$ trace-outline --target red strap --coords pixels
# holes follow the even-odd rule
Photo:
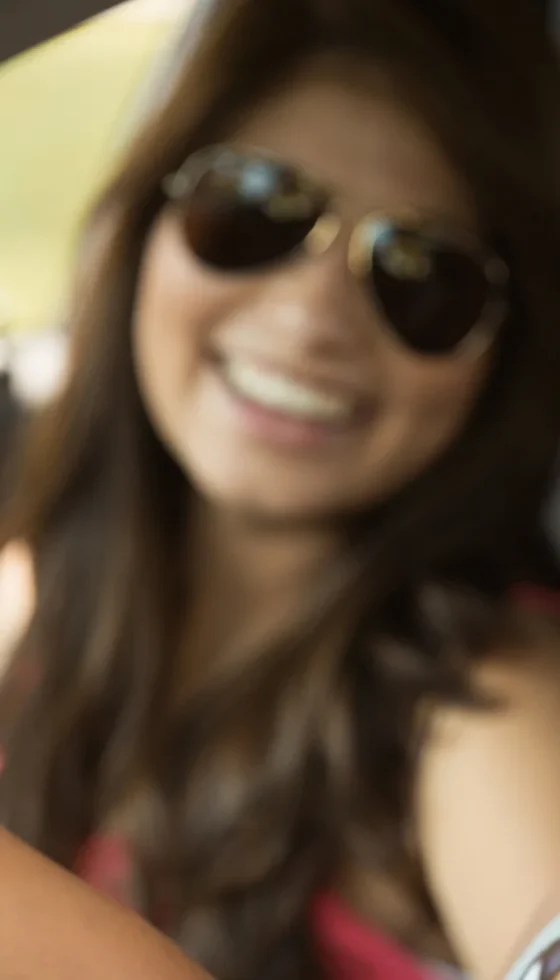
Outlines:
[[[380,932],[374,931],[352,914],[334,894],[326,893],[320,895],[315,902],[312,911],[314,933],[328,973],[332,980],[409,980],[429,980],[428,971],[405,950]]]

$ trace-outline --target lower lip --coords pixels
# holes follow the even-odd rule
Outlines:
[[[356,418],[341,422],[317,422],[298,419],[263,406],[243,396],[222,375],[221,380],[231,403],[234,407],[238,419],[246,431],[258,438],[276,445],[297,449],[305,449],[326,446],[339,439],[352,433],[356,427]]]

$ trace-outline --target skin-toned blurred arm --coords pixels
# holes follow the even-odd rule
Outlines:
[[[484,713],[454,709],[440,710],[434,721],[432,736],[420,769],[418,804],[422,848],[429,883],[444,924],[466,971],[477,980],[502,980],[528,944],[560,911],[560,633],[550,626],[532,646],[510,657],[508,650],[482,669],[478,682],[489,693],[502,701],[503,707]]]
[[[140,918],[104,897],[0,829],[0,980],[128,980],[209,980],[203,972],[189,963],[179,950]],[[9,664],[14,647],[26,627],[34,608],[35,588],[31,556],[23,544],[14,542],[0,554],[0,679]]]
[[[178,949],[141,919],[95,892],[76,878],[43,858],[0,829],[0,977],[4,980],[124,980],[209,980],[206,974],[187,960]]]
[[[83,21],[117,5],[120,0],[0,0],[0,62],[73,27]]]

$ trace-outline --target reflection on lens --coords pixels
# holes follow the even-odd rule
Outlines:
[[[490,287],[482,267],[473,256],[461,251],[454,245],[435,241],[423,233],[400,229],[387,223],[386,228],[378,235],[374,246],[371,277],[376,299],[391,326],[403,342],[421,354],[440,354],[449,352],[459,345],[480,321],[490,296]]]
[[[202,175],[185,206],[183,216],[185,236],[196,257],[206,264],[219,270],[231,272],[254,269],[285,257],[300,246],[317,221],[325,203],[299,182],[297,173],[274,162],[258,159],[236,157],[236,165],[228,168],[226,181],[223,168],[218,171],[212,168]]]
[[[402,280],[425,281],[433,272],[432,249],[415,233],[403,230],[383,235],[383,247],[379,247],[377,254],[385,272],[389,275]]]

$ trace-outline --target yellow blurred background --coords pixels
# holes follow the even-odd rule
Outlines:
[[[101,185],[119,145],[119,138],[135,106],[152,63],[169,41],[189,0],[133,0],[58,39],[12,61],[0,71],[0,132],[3,136],[0,157],[0,330],[33,330],[51,326],[62,315],[77,235],[86,207]]]

